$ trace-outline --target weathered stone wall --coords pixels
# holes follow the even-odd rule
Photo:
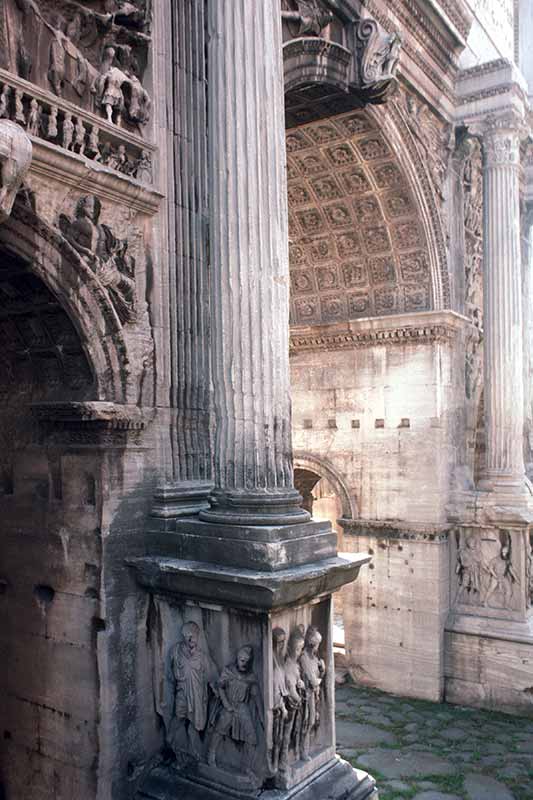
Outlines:
[[[400,329],[399,342],[367,345],[331,351],[315,350],[294,352],[291,358],[293,403],[293,442],[296,453],[303,451],[329,460],[344,478],[357,503],[361,518],[375,520],[399,520],[425,524],[438,524],[446,521],[446,508],[454,467],[461,460],[460,447],[455,434],[461,412],[456,393],[455,353],[451,342],[432,341],[431,325],[438,326],[437,316],[420,315],[421,341],[404,344],[402,331],[416,330],[417,317],[394,318]],[[376,319],[375,324],[391,332],[394,327]]]
[[[448,506],[452,489],[467,480],[464,393],[464,332],[467,320],[457,315],[432,313],[353,323],[350,334],[356,342],[350,347],[326,351],[318,349],[294,352],[291,359],[293,395],[293,439],[296,456],[302,452],[316,460],[318,474],[321,462],[335,470],[354,500],[357,511],[355,522],[344,522],[343,549],[372,554],[372,565],[355,586],[344,588],[342,601],[345,629],[347,666],[356,680],[394,692],[438,700],[443,697],[444,630],[449,608]],[[371,333],[382,342],[361,342]]]

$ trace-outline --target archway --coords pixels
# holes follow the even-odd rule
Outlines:
[[[343,478],[327,460],[318,458],[308,453],[297,452],[294,456],[294,485],[303,498],[303,507],[310,512],[315,520],[325,520],[331,523],[332,527],[337,533],[337,545],[339,552],[343,552],[343,527],[337,522],[341,519],[355,519],[358,515],[356,496],[350,493]],[[344,653],[344,590],[340,590],[334,597],[334,641],[336,652]]]
[[[101,556],[98,509],[103,495],[101,460],[82,430],[70,424],[51,426],[40,422],[34,413],[37,408],[79,406],[99,399],[103,379],[88,356],[93,348],[80,338],[84,323],[70,313],[74,302],[83,302],[83,290],[64,303],[65,282],[59,295],[57,280],[69,281],[68,270],[61,271],[67,260],[56,250],[56,266],[43,258],[43,251],[54,252],[50,244],[35,236],[35,231],[21,224],[20,213],[0,235],[0,397],[0,512],[2,519],[0,542],[0,630],[2,718],[2,787],[8,797],[35,797],[41,794],[43,775],[53,772],[59,754],[71,752],[74,741],[85,754],[80,762],[78,787],[91,782],[91,766],[86,766],[96,757],[90,746],[97,740],[98,712],[98,680],[96,638],[99,603]],[[73,693],[65,688],[65,675],[76,675],[76,684],[84,686],[84,693]],[[71,795],[65,775],[57,775],[56,796]]]

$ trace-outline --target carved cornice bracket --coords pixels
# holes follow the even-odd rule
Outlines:
[[[308,351],[329,351],[379,346],[404,345],[426,345],[436,343],[451,343],[469,323],[468,319],[454,312],[420,312],[412,314],[391,315],[387,317],[363,319],[351,322],[309,327],[293,326],[290,332],[290,355]]]
[[[330,3],[304,2],[294,0],[298,7],[298,11],[282,11],[283,18],[286,22],[300,19],[300,28],[296,37],[288,28],[289,38],[284,43],[285,87],[287,92],[322,84],[327,95],[331,96],[332,89],[348,97],[352,97],[354,106],[384,103],[397,87],[396,72],[400,56],[401,38],[399,33],[387,33],[375,19],[354,14],[351,19],[326,9],[326,5],[337,12],[336,6]],[[313,96],[316,103],[317,97],[315,88]],[[309,9],[314,8],[314,15]]]
[[[33,416],[40,423],[42,436],[49,443],[68,445],[121,446],[142,444],[142,435],[150,416],[140,410],[137,406],[123,405],[102,401],[83,401],[81,402],[45,402],[33,404],[31,408]]]

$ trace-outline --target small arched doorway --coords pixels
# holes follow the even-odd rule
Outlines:
[[[330,522],[337,535],[337,547],[339,552],[343,552],[343,528],[339,523],[339,519],[352,519],[358,516],[357,504],[354,496],[350,494],[344,480],[329,462],[307,453],[295,453],[294,458],[294,485],[303,498],[303,507],[310,512],[315,520],[325,520]],[[341,654],[345,652],[344,619],[345,592],[341,590],[334,595],[334,615],[333,619],[335,652]]]

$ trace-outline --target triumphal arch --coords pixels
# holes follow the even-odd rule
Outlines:
[[[1,696],[0,797],[10,800],[150,800],[231,798],[364,800],[377,798],[375,780],[336,756],[334,710],[335,667],[361,683],[407,695],[531,713],[533,645],[531,431],[530,107],[533,67],[528,50],[533,17],[526,1],[498,0],[4,0],[0,4],[0,525]],[[344,618],[345,652],[334,659],[333,594]],[[320,495],[332,521],[315,515]]]

